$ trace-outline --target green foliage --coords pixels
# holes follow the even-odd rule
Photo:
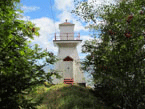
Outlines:
[[[33,87],[39,84],[41,84],[45,81],[50,81],[49,79],[51,75],[51,74],[47,72],[47,73],[44,72],[43,67],[48,64],[52,64],[56,61],[56,57],[46,50],[42,51],[41,47],[40,49],[36,43],[35,48],[31,48],[29,45],[30,42],[27,41],[28,38],[33,39],[33,35],[39,36],[39,31],[38,33],[39,28],[37,27],[29,21],[18,20],[20,16],[21,15],[17,13],[17,11],[22,12],[18,8],[19,0],[0,0],[0,22],[1,26],[0,31],[0,84],[1,82],[0,87],[1,87],[0,94],[0,108],[3,109],[19,109],[17,108],[26,109],[35,109],[35,105],[37,105],[41,103],[42,99],[41,97],[35,102],[31,102],[31,100],[24,97],[26,95],[30,92]],[[46,61],[41,64],[37,64],[40,59],[45,59]]]
[[[76,9],[75,13],[77,14],[79,12],[81,18],[83,18],[87,21],[90,20],[94,22],[93,26],[90,26],[90,29],[100,29],[101,31],[100,38],[97,39],[103,41],[99,44],[96,39],[91,41],[86,41],[83,47],[82,53],[90,53],[86,57],[85,61],[83,63],[84,66],[83,69],[89,72],[93,75],[93,79],[96,85],[95,88],[96,92],[96,96],[100,97],[100,101],[101,100],[108,106],[114,108],[119,108],[119,107],[123,108],[132,109],[143,108],[144,98],[145,93],[144,92],[145,84],[144,79],[145,81],[145,52],[144,48],[145,40],[145,12],[145,8],[143,4],[145,4],[145,0],[134,0],[132,1],[128,0],[124,0],[116,5],[102,6],[102,8],[94,9],[91,5],[86,3],[88,2],[83,2],[80,6],[84,6]],[[103,19],[106,23],[104,25],[102,24],[96,26],[95,22],[97,22],[98,17]],[[90,13],[93,13],[95,17],[90,17],[93,15]],[[90,7],[89,11],[87,8]],[[99,85],[100,87],[96,86]],[[112,85],[111,83],[112,80]]]

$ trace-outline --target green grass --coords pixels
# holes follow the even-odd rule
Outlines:
[[[45,85],[38,86],[35,88],[33,90],[27,97],[29,98],[33,98],[33,102],[34,101],[40,97],[44,97],[44,98],[41,105],[36,107],[39,109],[105,109],[103,105],[104,104],[100,104],[96,97],[95,98],[91,92],[92,89],[83,87],[82,86],[74,85],[60,84],[58,85],[54,85],[49,87],[43,86]]]

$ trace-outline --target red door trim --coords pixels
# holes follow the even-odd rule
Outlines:
[[[71,57],[67,56],[67,57],[62,60],[64,61],[73,61],[73,59]]]

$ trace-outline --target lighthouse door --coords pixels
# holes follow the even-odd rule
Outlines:
[[[64,62],[64,78],[73,78],[73,59],[68,56],[63,60]]]
[[[64,78],[73,78],[73,71],[72,66],[73,68],[72,64],[73,66],[72,61],[66,61],[64,62],[65,64],[64,68],[65,67],[64,71],[65,70],[64,74]]]

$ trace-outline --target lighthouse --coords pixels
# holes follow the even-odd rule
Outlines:
[[[62,76],[62,78],[58,79],[55,76],[53,79],[53,84],[67,83],[67,84],[71,83],[72,84],[74,83],[82,85],[86,85],[84,77],[83,72],[81,69],[79,56],[77,50],[77,46],[83,41],[81,40],[80,39],[80,34],[78,33],[74,33],[74,28],[75,24],[70,23],[66,21],[65,23],[59,24],[59,28],[60,32],[59,34],[55,34],[55,37],[53,41],[54,46],[58,47],[58,49],[57,58],[60,59],[56,62],[55,66],[55,70],[56,70],[58,74]]]

